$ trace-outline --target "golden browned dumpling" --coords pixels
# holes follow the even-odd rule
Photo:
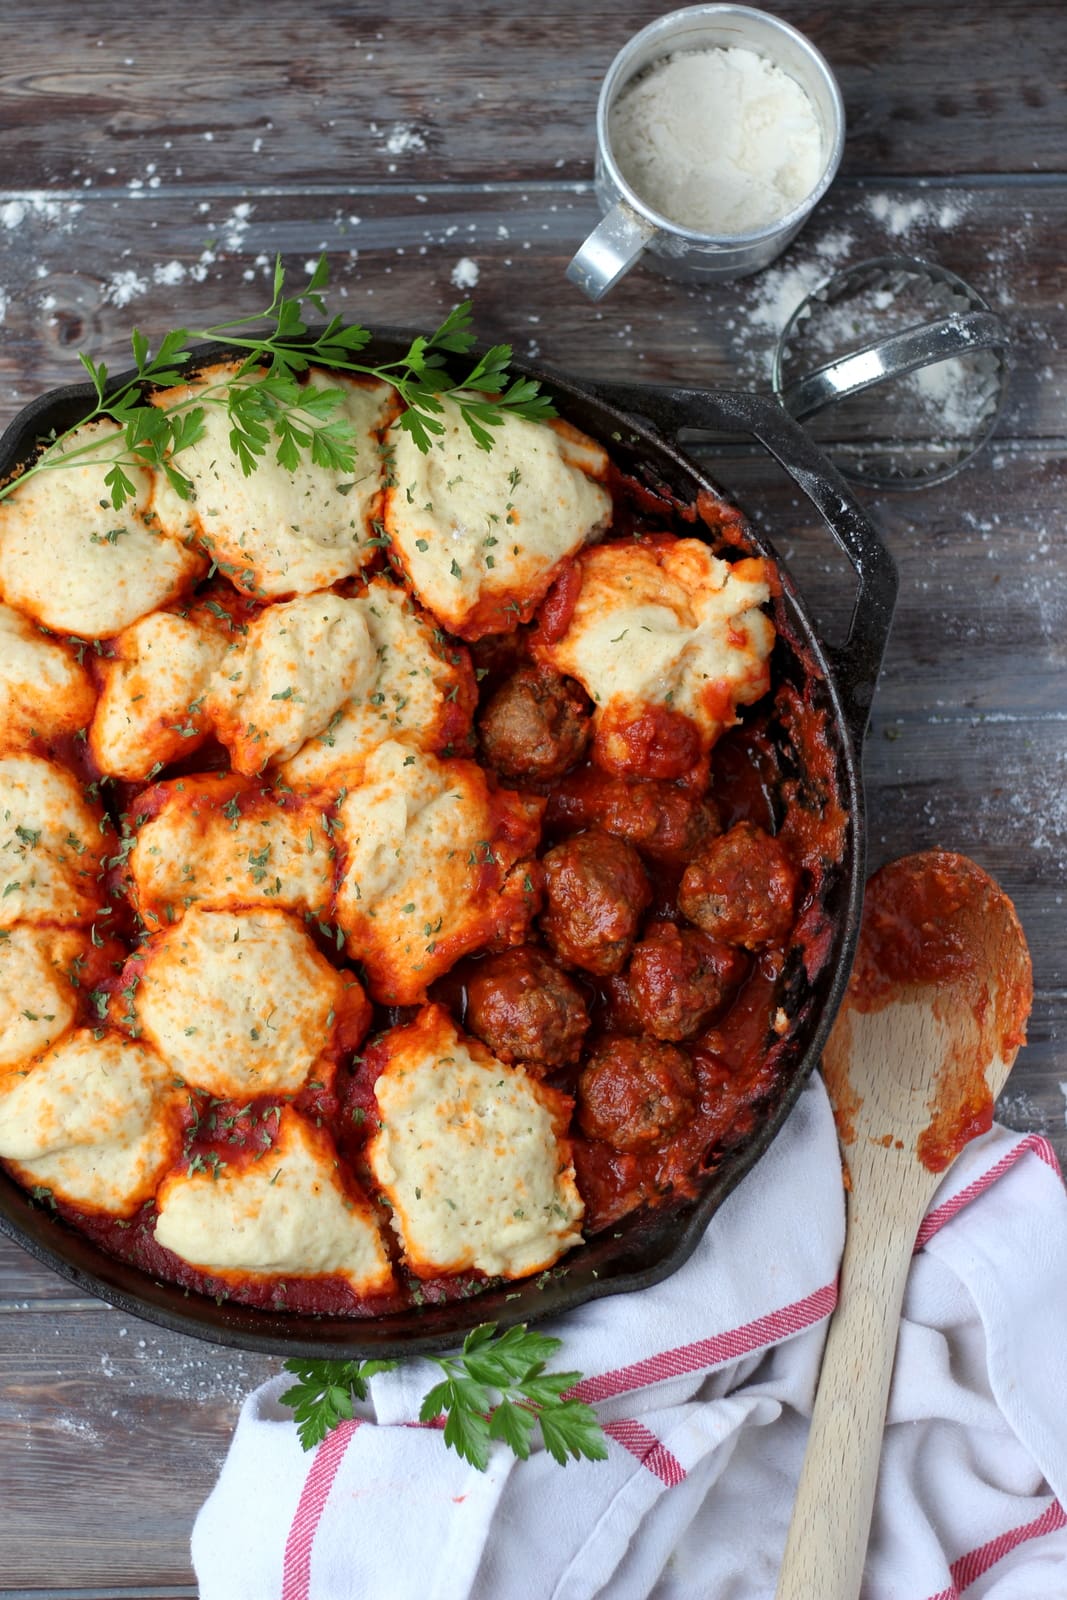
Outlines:
[[[462,1036],[441,1006],[426,1007],[411,1025],[392,1030],[377,1048],[375,1092],[382,1125],[368,1151],[373,1172],[391,1201],[391,1219],[412,1270],[426,1276],[475,1268],[493,1276],[521,1277],[551,1264],[567,1249],[581,1241],[580,1225],[584,1208],[575,1183],[565,1132],[571,1108],[568,1100],[518,1067],[504,1065],[478,1042]]]
[[[143,820],[127,858],[131,898],[149,928],[178,922],[189,907],[232,909],[260,906],[316,913],[325,912],[332,898],[335,848],[318,806],[297,802],[288,795],[235,775],[202,775],[160,782],[141,799]]]
[[[314,1067],[320,1080],[332,1074],[332,1067],[321,1064],[337,1032],[348,1024],[354,1007],[370,1015],[355,977],[339,973],[318,951],[300,922],[283,911],[262,909],[237,913],[194,907],[175,925],[150,940],[136,992],[136,1012],[144,1034],[187,1084],[222,1098],[293,1094],[299,1090]]]
[[[372,669],[329,718],[280,769],[285,780],[296,787],[340,787],[358,777],[371,753],[386,741],[397,741],[417,750],[432,752],[451,746],[459,750],[469,732],[475,696],[475,684],[466,649],[443,635],[433,619],[418,607],[398,584],[382,577],[371,581],[363,593],[346,603],[359,611],[366,625],[371,651]]]
[[[86,451],[82,463],[33,477],[0,504],[0,591],[6,601],[51,630],[91,640],[113,636],[152,610],[187,592],[208,567],[205,557],[162,524],[155,508],[157,480],[152,473],[131,465],[125,469],[136,493],[118,512],[112,506],[105,475],[121,434],[114,423],[104,419],[77,430],[58,452]]]
[[[331,418],[350,425],[357,442],[357,458],[352,471],[331,471],[304,460],[292,473],[278,464],[272,444],[254,472],[247,476],[229,444],[230,423],[225,406],[205,406],[203,436],[182,453],[177,464],[192,482],[195,495],[191,504],[160,492],[160,513],[164,524],[180,534],[191,521],[198,541],[208,550],[226,577],[244,592],[262,598],[311,593],[356,573],[375,555],[372,521],[376,515],[383,474],[378,435],[396,411],[396,394],[390,386],[371,379],[313,370],[306,376],[310,390],[341,390],[342,402]],[[225,380],[234,368],[219,366],[206,369],[193,384],[168,390],[156,400],[165,407],[194,401],[203,388]]]
[[[88,923],[98,916],[105,898],[101,876],[112,839],[105,830],[103,810],[85,800],[81,786],[70,772],[56,762],[30,754],[11,754],[0,757],[0,928],[20,922]]]
[[[66,1036],[24,1073],[9,1073],[0,1083],[0,1155],[13,1163],[23,1182],[48,1189],[53,1196],[88,1210],[128,1216],[153,1193],[164,1170],[177,1159],[181,1145],[180,1113],[183,1098],[174,1087],[172,1069],[153,1050],[117,1032],[82,1028]]]
[[[336,897],[336,918],[347,936],[347,949],[364,964],[372,997],[387,1004],[411,1004],[423,998],[427,985],[467,952],[495,942],[520,942],[536,906],[528,868],[538,841],[543,801],[503,790],[490,791],[483,770],[472,761],[438,759],[392,741],[379,747],[365,764],[361,781],[338,805],[339,837],[344,849],[344,871]]]
[[[74,648],[41,632],[40,627],[11,607],[0,603],[0,750],[13,750],[35,739],[45,744],[86,727],[93,716],[96,693],[87,669],[78,659]]]
[[[80,973],[86,964],[90,938],[83,929],[50,927],[23,923],[0,932],[0,1076],[23,1067],[62,1036],[76,1016]]]
[[[598,763],[615,773],[657,778],[679,778],[709,750],[721,732],[736,721],[736,706],[756,701],[770,687],[769,658],[774,639],[774,627],[760,607],[770,596],[768,563],[754,557],[730,564],[715,557],[701,540],[677,539],[643,544],[631,541],[605,544],[583,553],[579,560],[581,586],[567,629],[557,641],[536,645],[540,660],[580,682],[594,702],[594,752]]]
[[[392,1286],[392,1272],[373,1210],[354,1184],[343,1184],[330,1137],[291,1109],[281,1113],[277,1135],[271,1148],[256,1159],[238,1158],[212,1165],[211,1170],[175,1172],[160,1187],[155,1239],[191,1265],[236,1282],[289,1275],[342,1277],[358,1294],[379,1294]]]
[[[513,628],[518,620],[526,620],[548,590],[562,562],[610,524],[611,498],[603,484],[608,464],[603,448],[565,423],[546,426],[508,414],[495,431],[492,451],[483,451],[475,443],[454,400],[443,399],[441,419],[445,430],[424,455],[399,425],[389,429],[393,482],[386,492],[385,522],[394,559],[401,564],[419,598],[451,631],[468,640]]]
[[[222,634],[170,612],[156,612],[140,620],[115,638],[112,655],[100,662],[103,687],[89,735],[91,750],[101,772],[132,781],[143,780],[160,767],[195,754],[211,730],[204,704],[211,674],[227,649]]]
[[[207,708],[218,738],[229,748],[232,769],[250,775],[294,755],[308,739],[325,731],[351,696],[366,692],[377,675],[377,662],[360,601],[325,592],[269,606],[228,649],[211,682]]]

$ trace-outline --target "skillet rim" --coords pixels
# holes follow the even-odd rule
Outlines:
[[[604,415],[602,429],[578,422],[611,452],[624,440],[667,481],[679,477],[720,498],[724,492],[664,431],[688,426],[748,432],[794,477],[856,569],[860,587],[847,643],[836,651],[823,643],[789,570],[765,534],[748,525],[752,546],[772,560],[783,581],[784,601],[824,685],[837,746],[839,788],[849,821],[843,873],[848,877],[827,991],[799,1060],[773,1105],[692,1202],[634,1213],[623,1233],[628,1248],[611,1261],[611,1238],[599,1234],[541,1275],[474,1296],[379,1318],[347,1318],[276,1312],[211,1299],[165,1282],[108,1254],[32,1200],[6,1173],[0,1171],[0,1231],[81,1290],[159,1326],[218,1345],[274,1355],[317,1358],[408,1357],[452,1347],[474,1326],[491,1319],[503,1327],[558,1316],[592,1300],[651,1287],[680,1268],[698,1244],[718,1208],[769,1147],[812,1074],[844,994],[858,937],[866,863],[866,821],[861,767],[862,739],[896,594],[896,570],[875,529],[837,473],[776,401],[759,395],[579,380],[514,359],[511,372],[536,379],[561,405],[561,415],[574,410]],[[97,394],[89,382],[49,389],[22,408],[0,437],[0,482],[32,455],[43,433],[63,430],[90,410]],[[409,330],[377,329],[362,356],[390,360],[411,341]],[[240,352],[214,341],[190,346],[189,373]],[[120,387],[136,373],[118,373],[108,387]]]

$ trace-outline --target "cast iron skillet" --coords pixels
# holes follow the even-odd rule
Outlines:
[[[702,490],[720,492],[674,442],[682,428],[751,437],[776,458],[805,494],[856,571],[858,589],[847,640],[840,649],[821,644],[805,607],[781,565],[786,621],[775,647],[774,681],[809,687],[817,705],[827,713],[837,765],[838,792],[849,819],[844,859],[827,880],[823,902],[833,925],[832,950],[812,985],[786,967],[792,1026],[772,1095],[761,1108],[752,1132],[727,1153],[698,1199],[678,1207],[635,1213],[578,1249],[546,1274],[462,1300],[368,1320],[279,1313],[217,1301],[165,1284],[105,1253],[31,1200],[26,1192],[0,1171],[0,1230],[79,1288],[163,1327],[223,1345],[282,1355],[364,1357],[409,1355],[454,1345],[475,1325],[493,1319],[503,1326],[557,1315],[596,1297],[649,1287],[675,1271],[691,1253],[723,1199],[767,1149],[817,1063],[848,978],[858,931],[865,871],[865,824],[860,765],[862,744],[897,591],[894,563],[850,490],[801,429],[772,398],[749,394],[566,380],[515,361],[512,370],[540,379],[566,419],[604,444],[623,471],[667,488],[686,504]],[[90,384],[52,390],[25,407],[0,440],[0,482],[33,454],[39,439],[72,426],[90,411],[94,397]],[[410,335],[389,329],[367,347],[367,361],[397,360],[408,347]],[[223,345],[198,346],[190,372],[230,354]],[[778,562],[771,544],[752,531],[751,545]]]

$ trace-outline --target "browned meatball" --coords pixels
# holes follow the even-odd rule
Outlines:
[[[541,917],[541,930],[560,960],[602,976],[621,970],[638,931],[640,920],[651,899],[651,888],[637,853],[626,842],[594,829],[562,842],[543,856],[546,908]]]
[[[697,1085],[689,1059],[673,1045],[647,1038],[608,1034],[599,1041],[578,1081],[578,1121],[583,1134],[621,1150],[640,1151],[662,1143],[692,1117],[697,1099]]]
[[[582,992],[574,981],[549,957],[534,946],[525,945],[482,959],[468,985],[467,1025],[504,1063],[520,1061],[546,1069],[564,1066],[577,1060],[590,1021]]]
[[[743,821],[707,845],[687,867],[679,888],[678,905],[684,916],[714,938],[752,950],[786,937],[793,923],[798,874],[780,842],[754,824]]]
[[[659,1040],[674,1041],[686,1039],[699,1030],[723,1005],[746,971],[747,960],[738,950],[714,940],[694,928],[680,928],[672,923],[655,923],[633,950],[627,971],[610,981],[615,1025],[630,1033],[646,1033]]]
[[[680,865],[690,860],[705,843],[719,832],[719,819],[712,801],[670,783],[655,781],[640,782],[612,776],[591,768],[570,775],[550,794],[546,816],[546,825],[596,826],[626,840],[654,861]]]
[[[580,687],[547,668],[536,666],[520,667],[491,697],[479,718],[479,732],[486,759],[500,775],[515,780],[549,781],[557,778],[582,757],[590,738],[590,706]]]

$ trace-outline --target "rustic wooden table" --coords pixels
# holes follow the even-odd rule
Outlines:
[[[1067,555],[1061,522],[1067,475],[1067,314],[1065,310],[1067,13],[1061,0],[976,0],[961,12],[927,0],[778,1],[776,10],[814,38],[839,74],[849,118],[844,169],[790,253],[756,279],[697,291],[636,270],[596,309],[563,279],[564,265],[597,215],[591,185],[594,107],[600,80],[617,48],[665,8],[653,0],[431,3],[397,0],[389,7],[321,0],[202,0],[130,13],[96,2],[7,0],[0,78],[4,162],[0,203],[0,423],[42,389],[78,378],[77,349],[122,365],[129,327],[199,326],[265,304],[275,253],[294,271],[328,251],[337,308],[353,319],[432,326],[472,286],[479,334],[575,374],[766,388],[774,336],[802,294],[840,265],[887,252],[926,255],[981,289],[1009,325],[1015,353],[1007,405],[991,448],[951,483],[919,492],[863,494],[900,566],[901,598],[866,750],[873,863],[926,845],[962,848],[991,869],[1016,902],[1033,949],[1037,990],[1030,1039],[999,1108],[1008,1125],[1042,1131],[1067,1156],[1067,918]],[[273,1365],[166,1334],[81,1297],[7,1242],[0,1248],[0,1598],[193,1596],[187,1541],[195,1510],[214,1480],[241,1398]],[[735,451],[716,461],[717,474],[767,527],[832,629],[847,612],[848,583],[810,516],[765,461]]]

